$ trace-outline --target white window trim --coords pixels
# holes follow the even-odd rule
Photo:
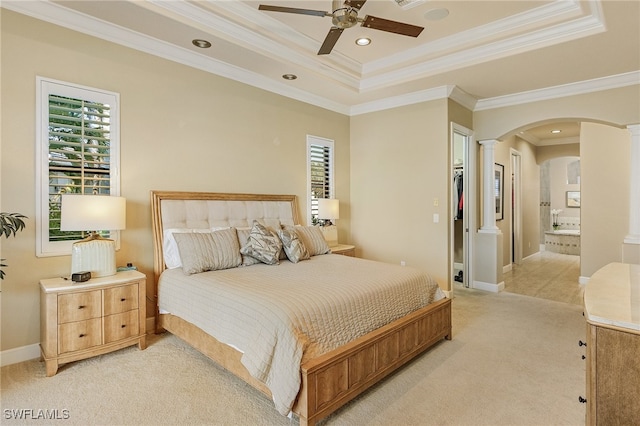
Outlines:
[[[307,135],[306,139],[307,143],[307,148],[306,152],[307,160],[307,212],[306,217],[309,225],[312,223],[312,206],[311,199],[312,195],[311,186],[311,160],[310,155],[311,145],[321,145],[330,148],[330,165],[329,169],[330,173],[330,184],[329,189],[331,198],[335,198],[335,176],[334,169],[335,165],[334,158],[335,154],[334,141],[330,139],[320,137],[311,135]]]
[[[52,93],[80,99],[87,98],[89,91],[92,99],[110,105],[111,112],[110,133],[110,170],[111,182],[110,195],[120,196],[120,146],[119,105],[120,101],[118,93],[37,76],[36,81],[36,185],[36,257],[44,257],[70,255],[73,241],[65,241],[53,242],[49,241],[49,179],[48,172],[49,146],[48,142],[49,138],[48,119],[49,104],[48,95]],[[119,232],[112,232],[111,236],[116,242],[116,247],[119,248]]]

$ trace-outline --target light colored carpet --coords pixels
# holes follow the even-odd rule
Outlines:
[[[577,401],[585,387],[585,363],[580,357],[584,352],[577,342],[585,336],[585,321],[579,306],[503,292],[496,294],[458,288],[453,301],[453,341],[444,341],[322,422],[329,425],[584,425],[585,406]],[[2,424],[117,425],[167,424],[220,425],[296,425],[298,420],[279,416],[270,401],[172,335],[151,336],[149,347],[143,352],[134,347],[88,360],[72,363],[62,367],[56,377],[46,378],[43,364],[37,360],[3,367],[1,389]],[[18,409],[67,411],[69,419],[52,421],[17,421],[9,414]]]

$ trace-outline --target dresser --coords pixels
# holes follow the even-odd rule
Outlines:
[[[636,424],[640,418],[640,265],[612,263],[597,271],[590,279],[585,289],[584,298],[585,315],[587,322],[586,345],[586,402],[587,406],[586,425],[627,425]]]
[[[55,375],[60,364],[88,358],[137,344],[141,350],[146,348],[145,328],[146,314],[146,276],[138,271],[123,271],[111,276],[96,278],[78,284],[63,278],[44,279],[40,281],[41,299],[41,353],[45,363],[47,376]]]

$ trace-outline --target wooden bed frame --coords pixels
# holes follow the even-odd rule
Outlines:
[[[451,299],[443,299],[414,312],[332,351],[310,360],[301,365],[301,387],[292,410],[299,417],[301,426],[311,425],[335,411],[376,383],[442,339],[451,340]],[[156,332],[166,330],[181,338],[217,363],[269,397],[271,393],[265,384],[252,377],[241,363],[241,352],[221,343],[197,327],[178,317],[168,314],[160,314],[156,305]],[[163,253],[163,233],[162,202],[166,200],[192,200],[259,201],[290,203],[294,223],[299,223],[296,195],[237,194],[165,191],[151,191],[152,222],[154,245],[154,295],[157,302],[159,277],[166,268]]]

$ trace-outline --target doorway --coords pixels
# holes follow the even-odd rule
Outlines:
[[[474,196],[472,191],[474,179],[475,150],[472,131],[462,126],[452,123],[451,128],[451,136],[450,153],[451,163],[450,167],[452,184],[450,208],[452,212],[450,225],[451,233],[450,245],[451,249],[450,256],[450,280],[467,288],[473,288],[472,242]],[[454,285],[449,286],[453,292]]]

